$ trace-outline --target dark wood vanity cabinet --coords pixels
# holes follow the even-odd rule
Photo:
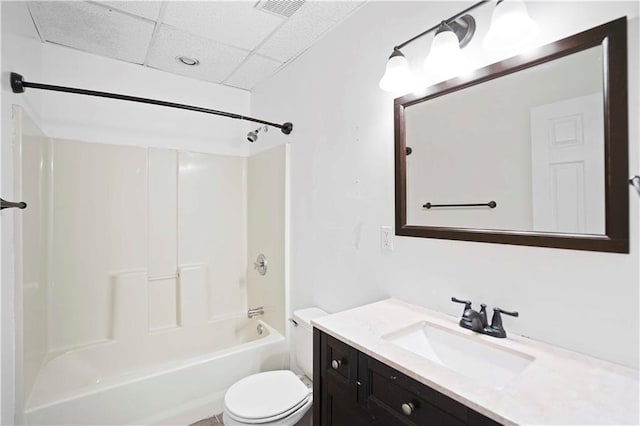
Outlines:
[[[394,425],[473,426],[492,426],[500,424],[467,407],[355,349],[341,341],[314,328],[314,391],[313,424],[320,426],[348,426],[371,425],[390,426]]]
[[[319,401],[314,398],[314,425],[351,425],[356,426],[369,424],[369,416],[366,410],[358,401],[358,352],[351,347],[336,339],[314,329],[314,377],[320,377],[322,385],[319,392],[314,382],[314,395],[320,395]],[[321,405],[322,414],[319,421],[316,417],[316,405]],[[321,344],[316,344],[319,339]],[[320,373],[316,372],[319,367]],[[319,350],[321,355],[317,356]]]

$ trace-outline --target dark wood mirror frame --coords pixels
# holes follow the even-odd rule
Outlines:
[[[546,247],[624,253],[629,253],[628,139],[627,23],[624,17],[538,48],[531,52],[510,58],[475,71],[469,75],[449,80],[427,88],[420,92],[414,93],[395,99],[394,104],[395,139],[395,235]],[[598,235],[445,227],[407,225],[405,111],[406,107],[457,91],[596,46],[603,46],[604,101],[605,187],[605,235]]]

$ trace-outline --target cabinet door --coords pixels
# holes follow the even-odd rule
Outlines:
[[[323,333],[321,343],[323,351],[321,351],[321,374],[328,380],[340,385],[346,392],[348,389],[348,395],[351,400],[355,401],[357,396],[357,381],[358,351],[343,342]]]
[[[353,397],[349,392],[334,382],[326,381],[323,391],[321,409],[322,413],[321,418],[321,426],[367,426],[371,424],[370,419],[370,415],[361,406],[354,402]]]
[[[358,351],[342,342],[317,330],[314,330],[314,399],[314,425],[329,426],[364,426],[370,424],[370,416],[364,408],[357,403],[358,373]]]

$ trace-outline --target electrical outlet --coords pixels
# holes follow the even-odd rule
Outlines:
[[[381,229],[380,238],[380,246],[382,251],[393,251],[394,247],[393,246],[393,235],[391,226],[381,226],[380,231]]]

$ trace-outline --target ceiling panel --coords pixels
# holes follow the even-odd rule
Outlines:
[[[153,32],[154,26],[153,22],[134,17],[100,5],[82,2],[63,2],[31,2],[29,6],[36,18],[44,40],[100,55],[136,63],[143,63]]]
[[[162,22],[221,43],[242,48],[251,51],[284,21],[280,17],[254,9],[254,2],[242,1],[228,2],[215,1],[211,2],[167,2],[165,16]]]
[[[157,20],[161,9],[162,2],[158,1],[103,1],[98,3],[136,15],[153,21]]]
[[[248,90],[252,88],[257,84],[275,73],[276,71],[282,64],[281,62],[254,54],[247,59],[240,67],[239,69],[235,71],[231,77],[227,79],[224,83],[228,85]]]
[[[248,51],[221,44],[167,25],[161,25],[151,47],[147,63],[151,67],[178,74],[193,78],[214,82],[220,82],[229,76],[248,55]],[[186,56],[199,59],[200,64],[196,66],[188,66],[181,63],[175,58],[179,56]]]
[[[274,74],[279,69],[309,47],[364,3],[364,1],[278,0],[196,1],[139,1],[113,1],[50,1],[28,2],[29,10],[40,34],[45,41],[108,57],[144,65],[192,78],[248,89]],[[177,56],[193,57],[200,61],[199,66],[189,67],[177,61]]]
[[[256,51],[261,54],[284,62],[291,59],[310,46],[330,29],[363,4],[362,2],[348,1],[335,2],[331,1],[307,1],[283,26],[261,46]]]

